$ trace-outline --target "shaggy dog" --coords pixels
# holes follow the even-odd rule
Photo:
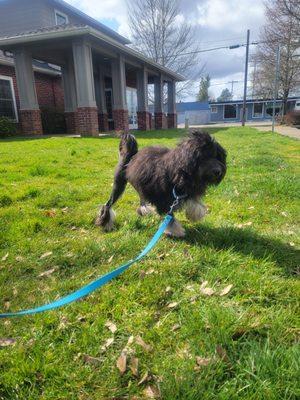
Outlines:
[[[184,208],[188,219],[192,221],[200,220],[206,213],[206,207],[200,202],[209,185],[218,185],[224,177],[226,172],[226,151],[206,132],[194,131],[173,149],[162,147],[146,147],[139,151],[135,137],[130,134],[122,134],[120,145],[120,160],[115,172],[113,189],[109,200],[106,205],[102,207],[96,220],[96,225],[101,226],[108,231],[112,229],[115,217],[112,207],[123,193],[128,182],[133,186],[140,196],[140,206],[137,211],[139,215],[143,216],[154,210],[148,204],[152,204],[160,215],[168,213],[174,201],[174,188],[176,195],[184,197],[173,211]],[[180,237],[185,236],[185,230],[175,218],[167,229],[166,234],[171,236]]]

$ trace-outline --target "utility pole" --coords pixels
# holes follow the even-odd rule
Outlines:
[[[280,60],[280,44],[278,44],[276,51],[276,67],[275,71],[274,88],[273,104],[272,117],[272,133],[274,133],[275,123],[275,114],[276,102],[278,95],[278,86],[279,80]]]
[[[245,67],[244,86],[244,96],[243,101],[242,120],[242,126],[245,126],[246,116],[246,110],[247,104],[246,106],[247,92],[248,73],[248,65],[249,53],[250,35],[250,31],[248,28],[247,32],[247,36],[246,53]]]

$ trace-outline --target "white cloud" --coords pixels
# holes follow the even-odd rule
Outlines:
[[[246,33],[247,29],[251,29],[251,40],[257,40],[259,31],[264,22],[264,7],[263,0],[181,0],[181,12],[178,18],[181,22],[184,18],[196,27],[196,37],[202,49],[229,45],[237,43],[244,43],[246,39]],[[233,50],[220,50],[201,54],[200,62],[205,65],[205,72],[210,73],[213,83],[226,82],[232,80],[242,80],[243,76],[245,55],[245,48]],[[126,37],[130,37],[130,30],[128,24],[126,0],[65,0],[94,18],[115,27],[120,34]],[[212,87],[216,98],[225,86],[220,85]],[[242,85],[236,84],[236,92],[239,96],[242,92]]]

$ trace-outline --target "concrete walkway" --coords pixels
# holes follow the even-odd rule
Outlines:
[[[299,129],[295,127],[288,126],[284,126],[278,125],[280,126],[275,126],[275,132],[281,135],[287,136],[293,138],[300,140],[300,127]],[[270,131],[271,129],[271,127],[260,127],[259,130],[264,132],[266,131]]]

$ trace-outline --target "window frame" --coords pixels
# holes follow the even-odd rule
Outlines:
[[[238,107],[237,103],[232,103],[234,104],[224,104],[223,109],[223,120],[233,120],[237,119],[238,115]],[[227,118],[225,118],[225,107],[227,106],[235,106],[235,117]]]
[[[60,16],[66,19],[66,24],[70,23],[69,22],[69,18],[68,15],[67,15],[64,13],[56,9],[54,10],[55,16],[55,22],[56,26],[64,25],[62,24],[58,24],[57,16],[59,15]]]
[[[262,102],[254,102],[252,108],[252,118],[255,119],[260,118],[264,118],[264,103]],[[255,104],[261,104],[262,106],[262,111],[260,115],[259,116],[255,116],[254,110]]]
[[[12,95],[13,105],[15,118],[11,120],[17,123],[19,122],[18,112],[17,107],[16,99],[14,86],[13,83],[13,78],[9,76],[0,75],[0,80],[5,80],[10,82],[10,86]]]
[[[217,114],[218,112],[218,106],[211,106],[210,109],[212,114]],[[216,111],[213,111],[214,108]]]

